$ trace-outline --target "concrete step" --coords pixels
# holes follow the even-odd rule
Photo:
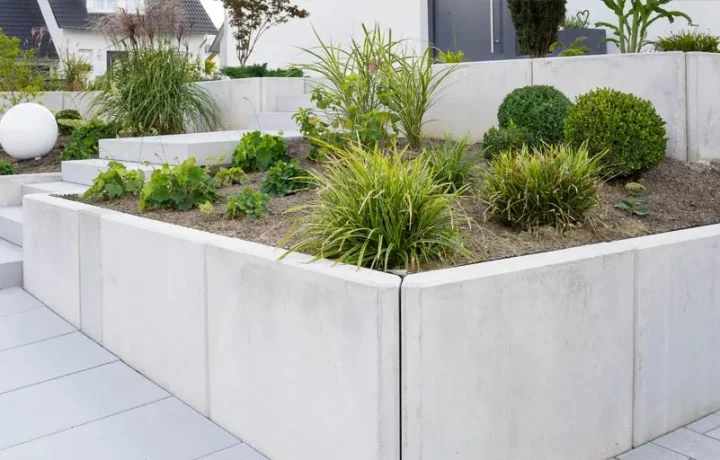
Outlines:
[[[22,228],[23,222],[23,217],[22,206],[12,206],[8,207],[0,208],[0,238],[4,239],[19,246],[22,246],[22,238],[23,232]]]
[[[84,193],[90,186],[67,182],[47,182],[49,183],[29,184],[23,184],[22,195],[37,194],[69,195],[76,195]]]
[[[301,94],[303,95],[285,96],[277,96],[276,101],[278,112],[285,112],[296,113],[300,107],[307,109],[315,108],[314,104],[311,100],[311,94]]]
[[[18,286],[22,286],[23,282],[23,252],[21,247],[3,239],[0,239],[0,289],[5,289]]]
[[[292,118],[293,113],[287,112],[266,112],[258,114],[251,119],[250,130],[272,130],[295,131],[299,128],[296,123]]]
[[[108,164],[113,160],[103,159],[88,159],[90,160],[62,161],[62,181],[67,182],[84,185],[92,185],[93,181],[99,174],[108,170]],[[145,174],[148,180],[155,168],[154,166],[136,162],[119,161],[124,164],[128,170],[142,170]]]

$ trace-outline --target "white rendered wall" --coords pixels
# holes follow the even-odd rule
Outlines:
[[[689,161],[707,160],[720,161],[720,110],[717,109],[720,105],[720,54],[710,53],[688,53],[686,57],[687,61],[687,97],[688,117],[687,121],[688,137],[688,157]]]

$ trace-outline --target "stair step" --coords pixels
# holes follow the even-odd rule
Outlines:
[[[103,159],[91,159],[87,160],[62,161],[62,180],[65,182],[90,186],[99,174],[108,170],[108,164],[113,160]],[[156,167],[149,165],[137,162],[119,161],[129,170],[142,170],[148,179]]]
[[[8,207],[0,208],[0,238],[4,239],[19,246],[23,245],[22,241],[23,231],[23,215],[22,206],[12,206]]]
[[[36,194],[72,195],[83,194],[90,186],[68,182],[46,182],[48,183],[28,184],[23,185],[23,195]]]
[[[23,252],[21,247],[3,239],[0,239],[0,289],[4,289],[23,285]]]
[[[307,109],[315,108],[315,106],[311,100],[311,94],[301,94],[303,95],[285,96],[277,96],[276,100],[278,112],[283,113],[287,112],[292,113],[296,113],[300,107]]]
[[[250,125],[250,130],[272,130],[295,131],[299,128],[292,118],[293,113],[287,112],[263,112],[252,118]]]

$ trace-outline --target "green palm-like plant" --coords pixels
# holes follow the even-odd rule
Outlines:
[[[685,18],[690,25],[692,21],[688,14],[678,11],[671,11],[664,8],[673,0],[602,0],[607,7],[612,10],[618,20],[618,24],[612,24],[605,22],[598,22],[595,26],[605,27],[613,31],[615,38],[608,38],[607,41],[614,43],[620,48],[621,53],[639,53],[645,45],[653,44],[647,38],[648,29],[652,24],[661,19],[666,19],[672,24],[676,18]]]

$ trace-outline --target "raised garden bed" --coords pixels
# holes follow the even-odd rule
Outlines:
[[[0,161],[6,161],[11,163],[15,166],[17,174],[56,173],[61,171],[61,154],[67,145],[68,141],[68,136],[59,136],[54,149],[48,155],[36,160],[17,160],[11,157],[0,147]]]

